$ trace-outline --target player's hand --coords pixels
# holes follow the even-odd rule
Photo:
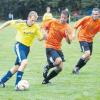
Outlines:
[[[66,42],[69,44],[71,44],[71,40],[69,38],[67,34],[66,38]]]
[[[44,34],[44,40],[48,39],[47,38],[47,34]]]

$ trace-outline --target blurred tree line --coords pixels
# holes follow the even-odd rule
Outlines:
[[[100,0],[0,0],[0,19],[6,19],[8,18],[8,14],[11,13],[14,15],[14,18],[26,18],[29,11],[33,10],[37,11],[40,16],[42,16],[45,11],[46,7],[49,6],[52,8],[52,12],[55,14],[59,14],[57,13],[59,12],[63,9],[68,8],[70,12],[70,13],[74,11],[81,11],[82,14],[86,14],[86,11],[88,11],[92,9],[94,7],[100,7]]]

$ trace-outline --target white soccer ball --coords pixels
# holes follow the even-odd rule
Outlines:
[[[30,85],[29,86],[29,82],[26,80],[23,80],[19,81],[19,82],[17,86],[19,90],[23,91],[24,90],[28,90]]]

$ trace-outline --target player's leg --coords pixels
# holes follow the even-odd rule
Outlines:
[[[48,64],[44,66],[43,75],[44,78],[46,78],[50,69],[54,67],[52,64]]]
[[[44,78],[46,78],[49,71],[49,69],[53,68],[54,66],[52,62],[53,59],[52,58],[50,54],[50,53],[52,49],[48,48],[46,48],[46,55],[48,64],[44,66],[43,75]]]
[[[84,53],[79,60],[74,68],[72,72],[74,74],[79,74],[79,70],[84,66],[85,66],[88,61],[89,60],[92,53],[92,43],[84,42],[80,42],[80,43],[82,50]]]
[[[18,59],[17,59],[15,64],[19,64],[19,66],[16,77],[16,81],[15,85],[17,86],[18,83],[22,78],[24,70],[26,67],[28,63],[27,57],[29,53],[29,50],[30,48],[20,43],[17,43],[15,49],[16,54]]]
[[[57,65],[50,73],[43,81],[42,84],[46,84],[51,83],[48,81],[55,77],[62,71],[62,67],[63,63],[61,62],[58,67]]]
[[[42,84],[46,84],[50,82],[48,81],[53,78],[59,74],[62,70],[63,64],[62,60],[63,56],[62,58],[61,55],[60,56],[58,52],[53,50],[51,54],[51,56],[54,61],[55,62],[52,62],[54,66],[56,66],[44,80],[42,83]]]
[[[13,67],[1,78],[0,83],[1,87],[5,87],[5,83],[17,72],[19,66],[17,65],[16,65]]]

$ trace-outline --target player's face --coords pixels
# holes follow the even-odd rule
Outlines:
[[[63,14],[61,14],[60,19],[61,23],[66,23],[68,19],[68,16],[67,16]]]
[[[34,15],[31,15],[31,17],[30,15],[28,19],[30,23],[32,25],[37,19]]]
[[[47,10],[48,14],[50,12],[50,8],[48,6]]]
[[[99,11],[92,11],[92,18],[95,20],[99,18],[100,16],[100,15]]]

